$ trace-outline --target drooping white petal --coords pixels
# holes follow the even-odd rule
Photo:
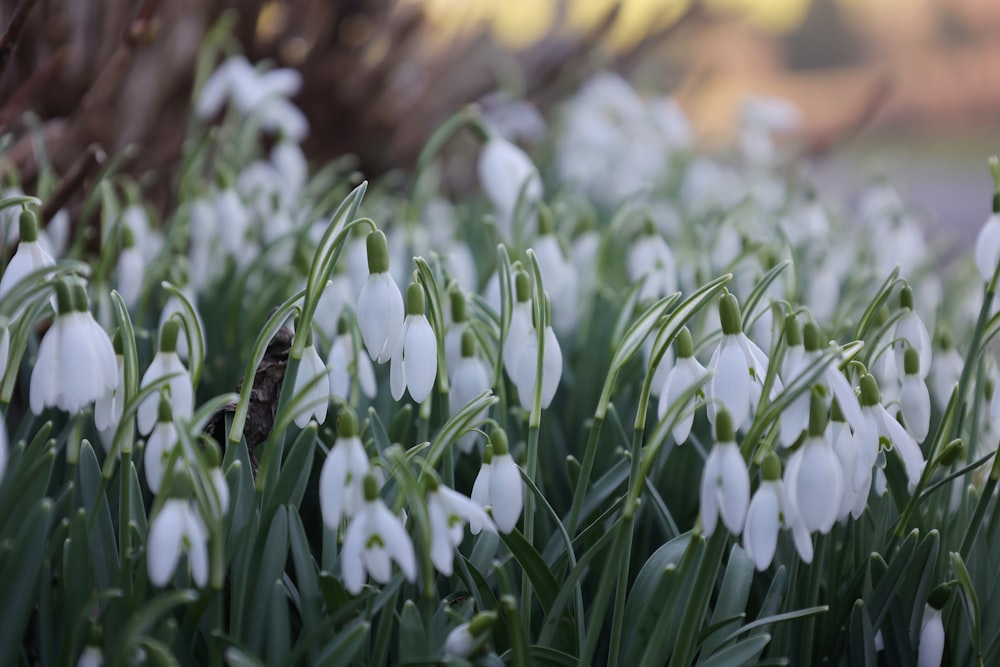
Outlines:
[[[378,363],[387,362],[395,349],[403,326],[404,312],[402,297],[398,287],[389,273],[370,274],[361,291],[358,302],[358,322],[366,348],[372,360]]]
[[[929,606],[925,605],[918,648],[918,667],[940,667],[943,658],[945,639],[945,632],[940,609],[936,610]]]
[[[990,282],[1000,262],[1000,215],[992,214],[980,230],[976,240],[975,253],[976,263],[983,281]]]
[[[365,566],[362,560],[362,553],[368,538],[366,521],[363,513],[358,513],[348,525],[340,557],[341,567],[341,573],[345,588],[351,593],[356,595],[362,590],[366,575]]]
[[[695,357],[678,358],[667,377],[658,404],[658,417],[661,421],[665,416],[668,409],[679,401],[682,395],[701,379],[707,371]],[[694,412],[689,410],[685,409],[674,424],[672,431],[675,442],[679,444],[686,442],[690,433],[694,419]]]
[[[510,533],[515,527],[522,511],[524,488],[519,469],[510,454],[495,455],[491,464],[490,480],[490,501],[492,515],[499,532]]]
[[[894,450],[900,455],[907,473],[910,491],[914,489],[922,474],[925,464],[921,450],[910,434],[881,406],[875,406],[877,423],[879,427],[879,433],[890,441]]]
[[[380,499],[368,505],[374,504],[373,513],[373,520],[383,541],[386,552],[397,564],[408,581],[414,581],[416,577],[416,559],[413,545],[400,520],[385,505]]]
[[[928,435],[931,409],[929,392],[926,383],[915,374],[905,376],[902,383],[901,392],[901,405],[905,427],[917,442],[923,442]]]
[[[721,487],[716,490],[718,504],[722,520],[732,534],[739,535],[742,531],[750,499],[750,484],[749,475],[743,458],[735,443],[720,443],[715,446],[721,449],[720,471],[722,482]]]
[[[733,336],[724,336],[720,346],[716,365],[711,369],[713,376],[709,383],[709,392],[712,398],[718,401],[730,413],[734,425],[740,426],[750,414],[750,390],[751,380],[745,355]],[[715,406],[709,415],[714,417],[714,409],[721,406]]]
[[[189,504],[186,509],[185,531],[188,561],[194,583],[201,589],[208,583],[209,563],[207,547],[208,533],[199,515]]]
[[[780,522],[780,502],[778,492],[778,482],[764,480],[750,502],[743,535],[743,546],[759,571],[763,571],[769,567],[775,553]]]
[[[503,350],[504,360],[504,367],[510,377],[516,381],[517,372],[520,353],[534,335],[534,329],[532,325],[532,316],[531,305],[530,301],[516,302],[512,310],[511,320]]]
[[[412,325],[407,328],[403,342],[403,360],[404,374],[407,386],[414,401],[421,404],[431,392],[436,378],[437,362],[437,348],[435,335],[426,317],[422,316],[412,316]]]
[[[542,374],[541,405],[543,409],[548,408],[551,403],[558,388],[561,378],[563,363],[561,348],[552,327],[546,327],[543,333],[544,337],[544,348]]]
[[[327,370],[321,358],[313,345],[308,345],[304,351],[295,380],[293,395],[297,397],[301,406],[294,418],[295,424],[300,428],[304,428],[314,416],[317,422],[321,424],[325,422],[330,397]]]
[[[150,580],[155,586],[162,587],[166,586],[172,578],[181,554],[183,537],[186,526],[186,512],[185,501],[173,499],[167,501],[151,523],[147,543],[147,569]]]
[[[29,401],[32,412],[39,415],[48,406],[55,405],[59,390],[59,340],[62,330],[61,318],[57,318],[55,322],[46,333],[41,341],[31,376],[29,391]]]
[[[447,510],[433,492],[428,498],[427,508],[431,532],[430,554],[433,565],[442,575],[449,576],[453,573],[453,561],[455,544],[450,538],[449,516]]]
[[[897,340],[894,344],[897,371],[905,369],[904,360],[905,350],[911,346],[916,349],[919,355],[919,376],[922,380],[928,375],[932,364],[932,348],[930,338],[927,329],[915,311],[911,310],[898,321],[893,337]]]
[[[721,453],[718,445],[713,447],[705,462],[700,490],[700,510],[705,536],[711,536],[714,532],[717,525],[719,509],[716,502],[717,490],[722,483],[721,468]]]
[[[822,437],[809,437],[803,445],[801,461],[794,478],[789,478],[789,487],[794,496],[795,507],[808,530],[826,533],[831,529],[836,520],[840,505],[843,484],[840,463],[830,445]]]
[[[150,491],[155,494],[159,493],[160,488],[164,474],[167,458],[178,441],[178,435],[173,422],[158,422],[149,436],[144,453],[144,462],[145,475]]]

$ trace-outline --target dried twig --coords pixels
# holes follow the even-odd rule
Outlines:
[[[5,33],[0,38],[0,78],[2,78],[6,70],[11,57],[15,49],[28,17],[37,0],[22,0],[18,5],[11,19],[11,21]]]
[[[55,190],[45,203],[41,210],[40,215],[43,222],[47,222],[67,203],[74,193],[78,191],[86,180],[102,166],[106,159],[106,152],[97,144],[91,144],[69,168]]]

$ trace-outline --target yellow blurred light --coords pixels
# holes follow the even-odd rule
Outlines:
[[[755,26],[768,31],[783,32],[793,29],[802,23],[807,13],[811,0],[706,0],[706,5],[711,8],[729,12],[747,21]]]
[[[491,26],[498,41],[514,48],[523,48],[536,43],[550,31],[555,14],[555,4],[553,0],[509,0],[499,1],[488,2],[493,11],[490,20]]]

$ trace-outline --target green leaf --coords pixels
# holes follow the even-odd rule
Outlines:
[[[192,603],[198,599],[197,593],[192,590],[181,590],[177,591],[167,591],[155,597],[129,616],[129,620],[118,638],[116,646],[110,653],[114,657],[110,664],[120,664],[128,653],[130,649],[143,641],[159,618],[177,606]]]
[[[890,601],[896,593],[906,574],[917,547],[918,532],[914,529],[900,545],[893,555],[886,571],[875,586],[870,599],[866,604],[870,612],[873,627],[880,627],[883,619],[888,610]]]
[[[480,412],[496,404],[500,400],[488,391],[481,394],[455,414],[448,419],[435,436],[426,455],[427,463],[433,467],[437,465],[447,448],[464,433],[478,423],[477,419]]]
[[[317,425],[312,421],[299,434],[289,449],[281,468],[277,482],[272,488],[265,490],[262,516],[267,517],[278,504],[298,509],[305,493],[312,469],[317,432]]]
[[[271,589],[274,583],[282,578],[288,551],[288,511],[286,507],[278,506],[270,525],[255,572],[247,583],[250,588],[249,607],[249,630],[248,645],[253,648],[259,648],[265,632],[265,625],[272,599]]]
[[[3,602],[0,612],[0,655],[11,657],[18,654],[23,634],[37,598],[36,590],[43,575],[44,554],[54,507],[50,499],[42,499],[25,516],[25,521],[17,535],[15,546],[3,560],[0,569],[0,598]]]
[[[288,597],[281,579],[275,581],[271,587],[270,602],[268,612],[266,628],[267,636],[266,653],[268,664],[275,665],[280,663],[281,659],[290,652],[291,640],[291,631],[289,623],[288,604]]]
[[[744,302],[742,310],[743,314],[742,328],[747,331],[752,323],[750,318],[756,316],[755,310],[760,302],[767,293],[767,290],[770,286],[779,276],[782,272],[793,264],[792,260],[786,259],[776,265],[763,276],[757,280],[751,292]]]
[[[156,667],[179,667],[180,663],[167,645],[153,638],[148,637],[143,639],[139,643],[143,650],[150,664]]]
[[[734,544],[731,549],[722,584],[709,624],[718,626],[719,631],[726,626],[722,619],[739,618],[746,608],[754,575],[754,563],[739,545]],[[724,646],[721,633],[717,631],[706,638],[702,645],[701,656],[710,656]]]
[[[359,620],[338,634],[322,653],[315,664],[321,667],[345,667],[353,662],[362,648],[368,642],[370,626],[367,622]]]
[[[705,660],[701,660],[697,664],[702,667],[725,667],[748,664],[758,656],[772,639],[769,634],[759,634],[751,637],[721,650]]]
[[[874,642],[874,629],[869,615],[862,600],[856,600],[851,614],[850,637],[848,651],[849,665],[863,665],[867,667],[873,667],[877,666],[877,660]]]
[[[89,442],[84,440],[81,447],[78,471],[82,503],[87,508],[89,538],[95,579],[100,590],[110,588],[116,580],[120,567],[118,548],[110,510],[105,493],[104,483],[96,456]]]
[[[717,577],[722,555],[727,538],[726,532],[721,530],[708,538],[705,555],[700,561],[691,591],[677,636],[677,643],[671,661],[679,665],[687,665],[693,660],[695,649],[695,639],[704,621],[704,618]]]
[[[827,613],[830,607],[826,605],[821,605],[797,610],[790,612],[766,616],[758,619],[739,628],[728,635],[724,641],[728,641],[742,634],[761,628],[766,628],[770,625]],[[761,633],[751,633],[758,636]]]
[[[412,600],[406,600],[399,615],[398,628],[398,656],[403,659],[418,660],[423,656],[427,656],[429,652],[428,642],[429,636],[418,609]]]
[[[196,309],[181,289],[167,281],[161,283],[162,288],[178,300],[181,306],[180,315],[189,350],[188,360],[192,384],[196,389],[204,366],[205,356],[205,340]]]
[[[973,656],[982,656],[981,641],[981,613],[979,599],[974,585],[968,570],[960,554],[952,551],[949,556],[952,567],[959,585],[963,606],[965,610],[971,630]]]
[[[555,577],[537,550],[517,529],[500,536],[503,541],[531,581],[535,591],[544,611],[548,612],[559,590],[559,585]]]
[[[303,623],[303,630],[307,632],[317,626],[320,621],[322,614],[323,599],[317,574],[317,566],[312,557],[307,535],[297,510],[291,508],[288,512],[289,539],[292,558],[295,570],[295,580],[299,595],[299,610]]]

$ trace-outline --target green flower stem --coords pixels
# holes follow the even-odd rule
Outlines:
[[[592,657],[602,633],[606,609],[610,599],[612,588],[616,583],[617,566],[620,561],[629,550],[630,535],[624,530],[624,522],[619,522],[615,540],[598,586],[597,592],[588,611],[588,625],[585,644],[578,658],[578,666],[587,667],[592,664]]]
[[[528,433],[527,458],[525,475],[532,484],[536,484],[539,434],[539,427],[530,425]],[[524,535],[530,544],[534,539],[534,529],[535,499],[534,494],[527,493],[524,500]],[[522,580],[521,602],[522,608],[521,613],[526,627],[530,629],[531,625],[532,587],[530,577],[524,576]]]
[[[571,538],[575,536],[589,483],[590,478],[592,474],[605,417],[594,416],[587,442],[584,451],[584,456],[581,466],[579,480],[575,488],[571,508],[566,523],[567,530]]]
[[[121,466],[119,470],[120,483],[119,512],[119,560],[122,570],[121,584],[123,589],[124,598],[130,607],[133,588],[131,558],[132,543],[130,526],[131,518],[131,483],[132,479],[131,468],[131,447],[121,449]]]
[[[418,156],[413,180],[415,193],[419,193],[425,171],[450,139],[460,130],[465,127],[470,127],[483,141],[489,137],[490,131],[480,116],[478,109],[475,105],[467,105],[454,114],[438,127],[424,145]]]
[[[970,521],[965,532],[959,551],[963,559],[967,559],[976,540],[988,509],[992,502],[998,479],[1000,479],[1000,457],[995,457],[988,477],[982,488]]]

